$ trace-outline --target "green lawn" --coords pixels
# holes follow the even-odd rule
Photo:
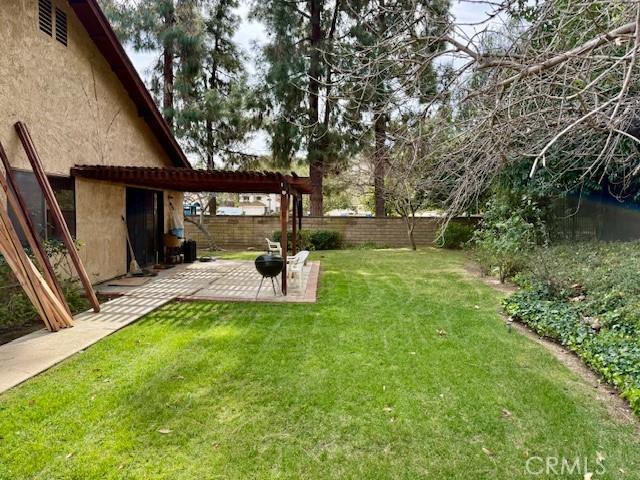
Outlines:
[[[568,477],[525,474],[525,463],[529,457],[579,457],[595,467],[596,458],[604,457],[606,473],[592,478],[640,478],[640,444],[637,426],[612,419],[591,389],[540,346],[515,331],[509,334],[498,312],[500,295],[483,284],[462,275],[463,255],[431,250],[344,251],[313,254],[323,263],[319,302],[313,305],[189,303],[171,305],[102,341],[85,352],[0,397],[0,479],[112,479],[373,478],[499,479]],[[538,472],[541,463],[530,464]]]

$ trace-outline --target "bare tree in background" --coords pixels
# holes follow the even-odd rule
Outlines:
[[[199,213],[195,217],[187,215],[183,216],[185,221],[194,225],[204,236],[207,242],[207,247],[209,251],[213,251],[220,250],[215,241],[211,233],[207,228],[204,222],[205,216],[217,214],[211,210],[215,208],[215,201],[212,201],[212,198],[216,199],[214,194],[207,192],[199,192],[197,193],[191,192],[185,194],[185,202],[191,205],[199,204],[201,208]]]
[[[391,125],[390,134],[391,141],[389,149],[389,156],[392,160],[392,167],[387,170],[385,177],[385,202],[404,220],[410,245],[415,251],[417,247],[414,236],[417,213],[436,204],[436,193],[428,189],[428,184],[423,180],[429,176],[434,164],[438,161],[436,154],[438,146],[446,142],[451,133],[451,125],[444,109],[428,118],[404,119]]]
[[[545,1],[537,5],[515,0],[487,1],[478,0],[471,3],[486,5],[486,17],[474,25],[462,25],[449,18],[449,25],[431,29],[413,43],[415,49],[393,37],[380,37],[372,47],[376,54],[353,56],[351,63],[356,67],[342,74],[355,75],[359,82],[375,82],[375,63],[386,62],[391,55],[409,71],[419,72],[428,65],[437,65],[440,83],[430,102],[421,106],[414,116],[428,118],[443,108],[451,105],[453,133],[437,142],[425,140],[431,146],[429,168],[422,181],[422,190],[440,197],[450,216],[463,212],[479,197],[505,168],[524,159],[529,162],[531,177],[544,168],[549,179],[559,178],[569,172],[581,179],[601,179],[614,169],[622,186],[631,181],[640,170],[637,158],[640,129],[637,98],[640,73],[637,57],[640,44],[640,0],[579,0]],[[433,130],[421,131],[407,127],[402,141],[414,146],[419,140],[415,136],[436,135]],[[407,75],[396,82],[394,88],[409,92],[419,75]],[[415,110],[416,99],[408,95],[404,104]],[[389,155],[390,170],[400,160]]]
[[[415,136],[412,141],[405,141],[397,142],[395,147],[390,150],[390,155],[393,159],[393,167],[386,172],[385,178],[384,201],[404,220],[410,245],[413,250],[417,249],[414,233],[416,222],[416,213],[428,204],[429,198],[427,192],[423,190],[422,179],[428,173],[424,170],[428,167],[428,156],[424,150],[424,146],[421,141],[420,136]]]

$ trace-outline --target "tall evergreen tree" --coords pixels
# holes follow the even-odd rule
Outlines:
[[[438,79],[432,64],[428,62],[416,69],[421,57],[428,58],[434,49],[443,48],[445,44],[433,42],[434,37],[447,33],[449,0],[348,0],[345,7],[351,27],[338,59],[343,65],[339,70],[343,73],[344,93],[352,113],[351,120],[361,125],[369,125],[372,148],[371,160],[374,190],[375,216],[386,216],[384,184],[388,166],[389,124],[394,118],[398,119],[411,107],[430,100],[436,92]]]
[[[328,163],[336,153],[336,136],[331,127],[335,124],[331,90],[332,63],[328,60],[335,37],[342,7],[342,0],[309,0],[297,1],[267,0],[254,7],[254,15],[266,25],[270,40],[262,51],[266,66],[264,88],[269,119],[267,129],[271,137],[272,152],[275,159],[283,164],[289,162],[301,148],[306,148],[313,191],[311,195],[311,215],[323,215],[322,186]]]
[[[187,139],[190,151],[197,153],[209,169],[215,169],[216,161],[226,166],[242,165],[254,158],[242,151],[243,144],[258,125],[255,97],[252,90],[248,85],[244,54],[234,43],[233,37],[238,28],[240,19],[235,12],[238,6],[238,0],[216,0],[205,2],[202,9],[204,22],[203,41],[203,52],[198,77],[194,83],[195,96],[189,103],[184,105],[181,137]]]
[[[239,17],[233,12],[238,6],[238,0],[146,0],[140,3],[127,0],[102,0],[103,6],[122,41],[130,45],[137,51],[159,52],[159,58],[152,71],[151,89],[168,122],[189,153],[196,154],[207,168],[214,169],[216,161],[225,165],[241,163],[245,157],[242,151],[242,143],[255,127],[256,117],[253,113],[253,95],[248,87],[243,55],[232,40],[239,24]]]
[[[142,2],[132,2],[128,0],[100,0],[104,9],[122,42],[129,44],[137,51],[151,51],[159,53],[159,58],[153,69],[151,79],[151,90],[157,101],[162,107],[162,114],[173,129],[177,102],[182,100],[182,96],[190,94],[191,86],[198,70],[198,64],[202,54],[202,23],[197,0],[146,0]],[[180,92],[176,91],[176,86],[180,88]]]

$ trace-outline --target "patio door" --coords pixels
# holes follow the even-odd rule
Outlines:
[[[163,197],[162,192],[150,190],[127,188],[126,193],[126,212],[127,226],[136,260],[141,267],[147,267],[156,263],[157,259],[163,261],[162,248],[162,239],[164,231],[164,220]],[[131,260],[129,251],[127,247],[127,269]]]

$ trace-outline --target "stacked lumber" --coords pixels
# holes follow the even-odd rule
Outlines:
[[[62,328],[73,326],[73,320],[63,300],[58,297],[53,291],[25,252],[9,216],[7,207],[3,205],[0,209],[0,252],[11,269],[49,331],[57,331]],[[11,196],[7,195],[7,202],[9,205]],[[7,185],[3,178],[3,186]]]
[[[88,275],[78,253],[77,249],[48,179],[30,133],[26,125],[22,122],[17,122],[14,126],[20,140],[30,163],[37,181],[42,191],[50,213],[55,224],[61,233],[63,242],[84,288],[88,300],[96,313],[100,312],[100,305]]]
[[[56,277],[54,269],[39,238],[39,235],[28,212],[28,208],[27,203],[19,189],[7,155],[2,144],[0,142],[0,159],[5,169],[6,175],[6,179],[0,175],[0,186],[4,192],[7,203],[14,212],[14,218],[16,218],[29,246],[41,268],[47,283],[62,302],[67,312],[71,313],[66,301],[61,287]]]
[[[0,159],[4,167],[6,177],[0,173],[0,187],[5,194],[6,204],[0,203],[0,253],[12,270],[18,281],[48,329],[54,331],[73,326],[73,319],[62,290],[29,215],[26,202],[19,190],[13,174],[9,160],[3,147],[0,142]],[[62,234],[65,245],[95,312],[101,311],[99,303],[56,199],[27,127],[21,121],[14,125],[19,138],[32,167],[54,222]],[[36,267],[24,250],[17,232],[9,216],[9,208],[13,212],[22,231],[43,273]]]

